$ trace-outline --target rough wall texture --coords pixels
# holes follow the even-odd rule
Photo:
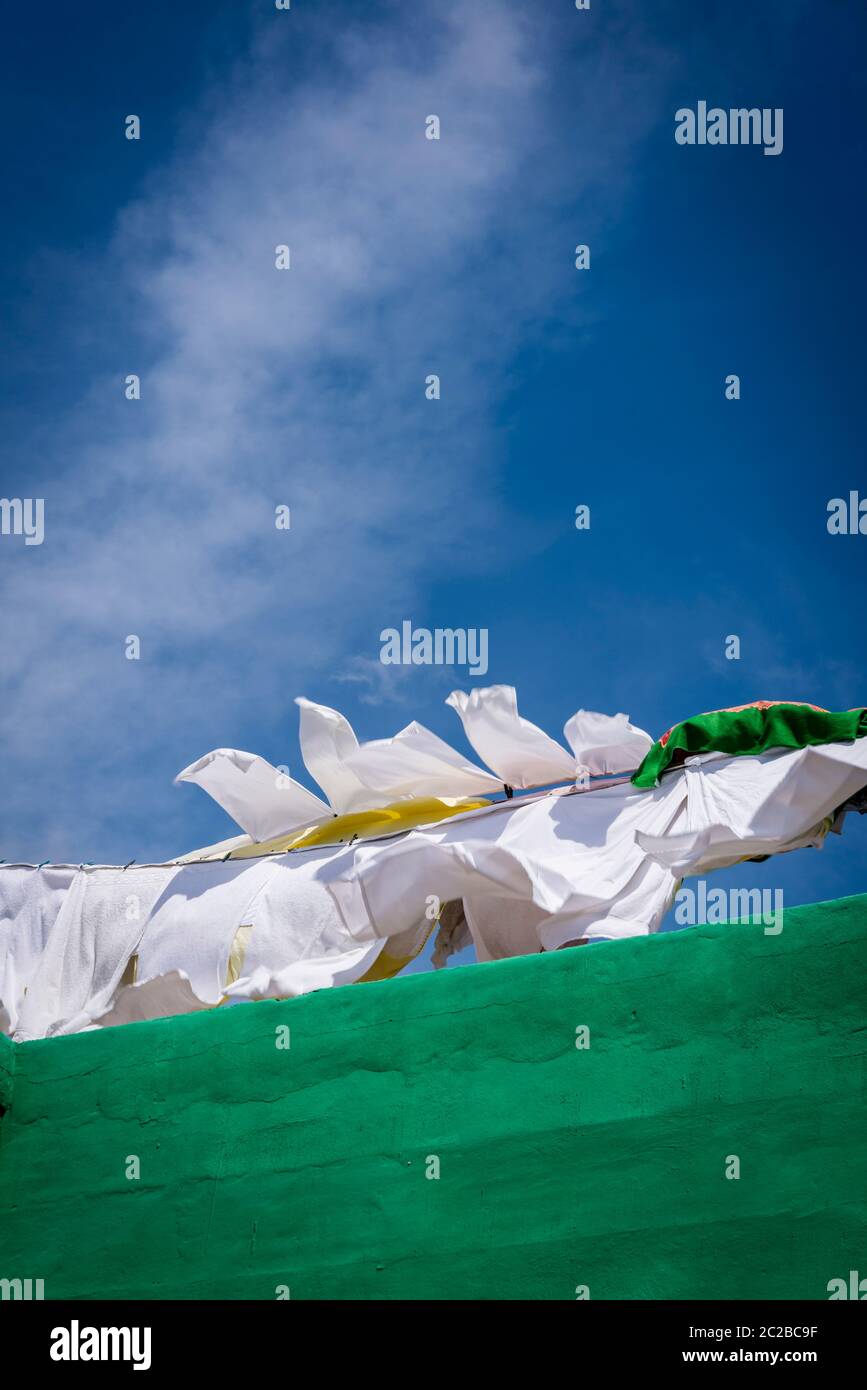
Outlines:
[[[867,1262],[867,1199],[864,1180],[867,896],[787,912],[781,935],[765,936],[759,926],[698,927],[673,934],[334,990],[286,1003],[264,1003],[19,1046],[0,1136],[0,1277],[43,1278],[47,1297],[274,1299],[283,1284],[295,1299],[573,1299],[580,1284],[595,1298],[827,1298],[827,1282]],[[140,1158],[141,1178],[126,1177],[131,1155]],[[289,1050],[276,1046],[281,1025],[291,1030]],[[732,1154],[740,1160],[740,1178],[725,1177]],[[575,1047],[580,1026],[589,1027],[589,1048]]]

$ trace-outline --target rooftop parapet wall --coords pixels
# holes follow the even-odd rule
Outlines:
[[[14,1051],[14,1086],[0,1125],[0,1278],[44,1278],[46,1297],[273,1299],[288,1287],[292,1299],[575,1299],[579,1287],[598,1298],[828,1298],[828,1281],[867,1267],[867,1195],[864,1182],[867,895],[788,911],[779,936],[752,925],[714,926],[329,991],[287,1002],[255,1004],[16,1046],[0,1039],[0,1085]]]
[[[16,1055],[17,1050],[5,1035],[0,1034],[0,1122],[5,1111],[11,1103]]]

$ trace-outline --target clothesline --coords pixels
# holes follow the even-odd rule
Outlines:
[[[867,737],[740,755],[715,750],[692,753],[651,789],[611,774],[590,785],[566,784],[495,802],[426,798],[404,801],[396,809],[348,813],[328,837],[323,827],[299,831],[303,844],[291,850],[292,834],[264,853],[244,836],[193,857],[153,865],[9,865],[0,877],[0,1028],[20,1041],[215,1007],[226,1003],[290,997],[337,985],[389,978],[417,956],[429,936],[434,915],[446,902],[462,902],[467,934],[449,937],[450,950],[472,942],[480,961],[553,950],[576,940],[613,940],[657,931],[683,877],[808,846],[821,846],[830,830],[841,827],[841,809],[867,785]]]
[[[563,795],[584,794],[622,784],[631,780],[634,770],[622,774],[598,777],[585,786],[578,786],[566,781],[537,788],[528,788],[521,791],[513,798],[490,802],[485,808],[474,807],[451,817],[451,822],[460,821],[464,823],[471,818],[489,813],[494,810],[512,808],[555,794]],[[188,866],[221,862],[212,858],[198,860],[185,857],[179,859],[139,863],[135,859],[124,865],[83,863],[78,864],[46,860],[38,864],[25,861],[0,861],[0,870],[28,868],[33,869],[49,868],[88,871],[124,871],[130,868],[157,868],[178,865]],[[366,835],[363,842],[368,844],[395,839],[410,833],[410,827]],[[302,845],[295,848],[263,851],[261,858],[272,857],[288,853],[301,854],[321,849],[322,845],[306,846]],[[360,837],[354,836],[345,842],[347,847]],[[228,851],[223,860],[228,859],[232,851]],[[670,771],[682,771],[679,767]],[[424,825],[412,828],[421,829]]]
[[[374,837],[258,855],[259,845],[245,846],[246,859],[205,858],[144,866],[9,866],[0,879],[0,1028],[21,1041],[254,1000],[290,997],[328,987],[390,977],[417,956],[430,934],[434,914],[447,902],[462,902],[467,934],[448,939],[453,950],[472,942],[480,961],[553,950],[576,940],[613,940],[657,931],[684,876],[822,843],[848,800],[867,786],[867,737],[748,756],[701,754],[648,790],[623,777],[592,786],[567,785],[462,810],[452,802],[443,818],[396,827],[393,818],[351,814],[344,826],[346,835],[361,823]]]

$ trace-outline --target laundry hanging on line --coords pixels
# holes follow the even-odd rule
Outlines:
[[[7,1028],[16,1039],[33,1038],[255,999],[280,998],[389,973],[417,951],[433,929],[429,904],[460,901],[479,959],[491,960],[582,940],[604,940],[656,931],[684,873],[701,873],[748,858],[822,843],[835,811],[867,787],[867,738],[745,756],[707,752],[668,772],[655,789],[625,781],[591,790],[564,789],[465,809],[380,838],[248,857],[138,867],[134,869],[15,866],[0,869],[0,997]]]

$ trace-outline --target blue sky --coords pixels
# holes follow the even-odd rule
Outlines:
[[[364,738],[389,735],[414,718],[465,749],[447,694],[470,683],[464,671],[381,667],[379,630],[402,623],[489,629],[490,682],[515,684],[522,712],[556,736],[577,707],[624,712],[655,735],[689,713],[759,698],[791,698],[844,709],[867,700],[863,608],[867,538],[827,535],[827,500],[866,488],[865,433],[863,8],[853,3],[640,3],[489,0],[431,6],[298,0],[283,14],[268,1],[120,7],[96,0],[74,13],[58,2],[19,12],[4,44],[0,131],[8,206],[0,228],[2,496],[45,497],[47,534],[41,547],[2,538],[2,857],[107,862],[164,858],[233,833],[226,816],[197,790],[172,786],[174,773],[213,746],[248,748],[306,780],[297,749],[296,694],[338,706]],[[843,840],[719,877],[719,882],[782,887],[790,904],[864,890],[865,826],[851,816]],[[784,108],[784,152],[676,145],[673,113],[697,104]],[[273,247],[291,244],[292,271],[274,272]],[[142,400],[123,399],[127,373],[141,374]],[[573,269],[576,243],[591,245],[590,272]],[[574,530],[576,504],[591,505],[591,531]],[[427,114],[441,116],[442,140],[423,140]],[[292,507],[291,532],[273,528],[278,503]],[[741,661],[723,658],[728,633],[742,637]],[[126,114],[141,116],[141,141],[124,139]],[[425,400],[424,378],[441,375],[442,400]],[[726,374],[740,375],[742,399],[724,400]],[[125,660],[124,638],[140,635],[142,660]]]

